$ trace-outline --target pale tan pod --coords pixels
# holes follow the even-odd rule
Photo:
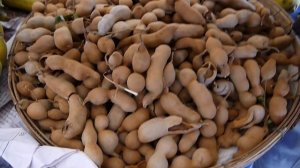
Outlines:
[[[121,125],[123,120],[125,117],[125,112],[117,105],[113,105],[109,112],[107,116],[109,120],[109,129],[113,130],[117,130],[120,126]]]
[[[100,130],[98,133],[98,143],[99,143],[101,148],[105,154],[112,155],[118,144],[119,140],[119,139],[116,133],[115,132],[111,130],[106,129],[104,130]]]

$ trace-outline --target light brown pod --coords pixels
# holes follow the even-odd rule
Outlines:
[[[141,73],[145,72],[149,68],[151,59],[150,56],[150,55],[146,47],[143,43],[140,43],[137,50],[133,56],[132,61],[132,67],[134,71],[134,72]]]
[[[113,105],[109,112],[107,116],[109,120],[109,129],[113,130],[117,130],[120,126],[122,122],[125,117],[125,113],[119,106],[115,104],[116,105]]]
[[[66,120],[60,120],[58,121],[47,118],[48,119],[40,120],[39,119],[38,124],[41,129],[47,131],[51,131],[51,129],[62,129],[64,125],[65,121]]]
[[[41,36],[41,37],[37,39],[35,43],[29,47],[26,48],[26,50],[30,52],[43,53],[52,49],[55,47],[55,38],[52,37],[54,36],[48,35],[45,35]]]
[[[100,61],[101,61],[103,56],[101,52],[99,50],[96,44],[93,43],[89,41],[86,41],[84,45],[84,53],[86,54],[87,58],[91,63],[96,64]]]
[[[51,132],[50,139],[57,145],[63,147],[71,148],[76,149],[83,150],[83,145],[81,141],[80,140],[72,139],[65,139],[64,135],[61,129],[56,129],[58,130],[51,130]]]
[[[63,120],[67,119],[68,116],[64,113],[58,109],[54,108],[52,109],[47,112],[48,114],[48,118],[55,120]]]
[[[101,115],[98,115],[95,117],[94,124],[97,131],[99,132],[99,131],[107,128],[109,124],[109,120],[107,116],[103,114],[99,114]]]
[[[66,114],[70,113],[69,112],[69,105],[67,100],[57,95],[54,97],[54,99],[53,106],[57,108],[62,112]]]
[[[269,104],[269,114],[272,121],[277,125],[281,123],[285,117],[287,113],[287,100],[284,98],[280,96],[273,96],[270,101]]]
[[[50,107],[46,105],[40,101],[38,101],[31,103],[27,108],[27,113],[31,119],[36,120],[41,120],[46,119],[48,115],[47,116],[47,111],[48,111]]]
[[[70,95],[76,92],[76,90],[72,83],[62,78],[60,78],[53,76],[49,74],[43,74],[43,79],[45,82],[47,87],[52,91],[61,97],[65,99],[68,99]],[[58,82],[59,84],[59,85],[57,84]],[[48,97],[48,94],[47,95]]]
[[[86,104],[88,102],[90,102],[95,105],[100,105],[104,104],[109,100],[108,93],[109,91],[106,89],[101,88],[103,87],[98,87],[93,89],[87,94],[87,95],[84,100],[83,103]]]
[[[180,153],[184,153],[190,150],[195,143],[196,143],[199,136],[200,136],[200,131],[198,130],[196,130],[192,132],[187,134],[184,134],[181,138],[178,145]]]
[[[201,135],[208,138],[212,137],[216,134],[217,130],[217,127],[214,121],[210,120],[204,120],[203,124],[204,124],[200,129]]]
[[[120,90],[116,91],[118,90],[113,89],[108,92],[108,96],[113,103],[117,105],[123,110],[126,112],[133,112],[137,109],[137,105],[134,99],[131,97],[126,93]]]
[[[34,88],[33,84],[28,81],[21,81],[17,83],[16,87],[18,92],[23,96],[29,97],[31,96],[31,92]]]
[[[132,130],[134,131],[129,132],[126,137],[125,139],[125,143],[126,147],[130,149],[135,150],[139,148],[141,144],[138,139],[138,134],[137,130]]]
[[[24,51],[20,51],[16,53],[13,58],[14,58],[14,62],[18,65],[21,66],[25,64],[28,60],[28,52]]]
[[[193,124],[183,123],[182,118],[174,115],[170,115],[172,116],[164,117],[156,117],[149,120],[145,122],[139,127],[138,132],[139,141],[143,143],[145,143],[153,141],[157,139],[166,135],[173,134],[185,134],[193,131],[200,128],[202,125],[202,123],[198,124]],[[180,128],[180,126],[184,126],[181,129],[177,129],[178,126]],[[174,127],[174,129],[171,128]]]
[[[79,95],[75,94],[72,94],[69,98],[68,100],[69,104],[69,115],[66,121],[65,125],[63,129],[63,133],[65,138],[70,139],[76,136],[81,134],[85,126],[86,121],[87,117],[88,110],[87,109],[83,104],[83,102]]]
[[[128,77],[127,82],[127,86],[129,89],[139,93],[140,92],[145,88],[145,80],[144,76],[140,75],[142,74],[137,73],[133,72],[135,73],[131,73]]]
[[[71,27],[70,25],[72,31],[77,34],[81,34],[85,33],[86,30],[85,29],[84,21],[83,17],[78,18],[74,19],[71,23]]]
[[[123,149],[123,159],[127,164],[132,165],[136,164],[140,161],[142,160],[142,156],[141,155],[138,151],[129,149],[125,147]]]
[[[66,51],[72,48],[73,46],[73,41],[71,33],[69,29],[65,26],[64,26],[62,27],[61,27],[55,30],[54,35],[54,40],[55,46],[59,49],[63,51]]]
[[[169,93],[162,94],[160,100],[161,105],[166,112],[171,115],[176,115],[182,117],[185,121],[190,122],[199,122],[201,118],[199,114],[199,113],[188,107],[184,105],[174,93],[168,92]]]
[[[139,147],[138,151],[144,156],[146,161],[148,161],[151,156],[153,155],[154,151],[153,147],[151,145],[147,144],[143,144]]]
[[[90,117],[93,119],[97,118],[96,117],[96,116],[101,115],[107,115],[107,110],[105,106],[103,105],[92,105],[91,108],[91,112]]]
[[[106,159],[104,159],[104,161],[102,165],[103,167],[108,168],[124,168],[125,166],[125,164],[123,160],[117,157],[110,157]]]
[[[114,52],[109,56],[108,61],[108,65],[110,68],[112,70],[117,67],[121,65],[123,60],[123,54],[122,56],[121,52],[116,51]]]
[[[100,130],[98,133],[98,143],[99,143],[101,148],[105,154],[113,155],[114,151],[118,144],[119,139],[118,138],[117,134],[113,131],[107,129],[105,130]]]
[[[123,66],[119,66],[113,69],[112,74],[112,80],[118,84],[125,84],[129,75],[130,75],[131,71],[127,66],[121,65]]]
[[[275,76],[276,72],[276,60],[272,58],[270,58],[261,68],[261,74],[262,82],[265,81],[272,79]]]
[[[113,53],[115,49],[115,45],[112,39],[105,36],[100,38],[99,39],[97,43],[98,49],[102,52],[108,55],[112,54]]]
[[[190,158],[184,155],[179,155],[177,156],[173,159],[171,164],[170,167],[171,168],[188,168],[192,167],[191,160]]]
[[[120,131],[125,130],[129,132],[135,130],[136,128],[137,130],[139,126],[150,118],[150,114],[149,110],[144,108],[140,108],[135,112],[127,116],[123,121],[120,127]]]

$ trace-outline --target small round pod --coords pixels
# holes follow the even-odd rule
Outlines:
[[[85,33],[86,29],[85,30],[84,19],[83,17],[79,17],[81,18],[77,18],[72,21],[70,26],[73,32],[77,34],[81,34]]]
[[[250,92],[246,91],[243,91],[238,93],[239,97],[239,99],[240,103],[245,107],[248,108],[256,103],[257,99],[255,95]]]
[[[99,50],[107,55],[108,55],[112,54],[115,50],[115,46],[114,42],[111,38],[104,36],[100,38],[99,39],[97,43],[98,48]]]
[[[148,161],[155,151],[151,145],[147,144],[143,144],[139,147],[138,151],[144,156],[146,161]]]
[[[94,118],[95,120],[96,116],[101,115],[107,115],[107,110],[105,106],[106,105],[92,105],[91,108],[90,112],[91,111],[90,116],[93,120]]]
[[[140,92],[145,89],[145,84],[146,84],[144,76],[138,73],[134,73],[136,72],[132,73],[128,76],[127,82],[127,86],[129,89],[139,93]]]
[[[192,166],[198,167],[196,166],[202,165],[204,167],[208,167],[212,165],[214,161],[213,160],[212,156],[211,158],[211,153],[208,149],[204,148],[198,148],[194,153],[192,157]]]
[[[179,155],[177,156],[173,159],[171,164],[170,167],[171,168],[188,168],[192,167],[192,162],[190,158],[184,155]]]
[[[24,65],[28,60],[28,52],[24,51],[20,51],[16,53],[13,57],[15,64],[19,65],[20,66]]]
[[[97,69],[100,74],[103,74],[109,70],[109,67],[105,61],[101,61],[97,63]],[[105,80],[104,78],[103,82]]]
[[[31,98],[34,100],[42,99],[46,98],[46,90],[45,89],[41,87],[36,87],[38,88],[34,88],[31,92]]]
[[[35,12],[33,13],[38,12],[43,12],[45,9],[46,8],[44,3],[43,3],[39,1],[35,1],[32,5],[32,12]]]
[[[31,92],[34,88],[33,84],[28,81],[21,81],[17,83],[16,86],[17,90],[22,96],[31,97]]]
[[[79,61],[80,61],[81,53],[80,52],[77,48],[73,48],[69,50],[62,56],[64,57]]]
[[[217,126],[215,122],[211,120],[205,120],[203,121],[203,125],[200,129],[201,135],[208,138],[213,137],[217,132]]]
[[[104,161],[102,165],[103,167],[108,168],[124,168],[125,166],[125,164],[123,160],[117,157],[110,157],[106,159],[104,159]]]
[[[185,61],[180,64],[178,69],[180,70],[188,68],[189,69],[193,69],[193,67],[192,63],[188,62],[189,61]]]
[[[131,70],[126,66],[119,66],[115,68],[112,72],[112,80],[117,83],[120,84],[125,84],[127,80],[129,75],[131,74]]]
[[[103,57],[101,52],[99,50],[97,46],[97,45],[92,42],[88,41],[86,41],[83,48],[84,48],[84,52],[87,58],[90,63],[97,64],[100,60],[101,62],[102,57]]]
[[[134,131],[129,132],[126,137],[125,139],[125,143],[126,147],[133,150],[137,150],[140,147],[141,143],[138,138],[138,134],[137,130],[132,130]]]
[[[66,51],[72,48],[73,48],[73,41],[72,36],[70,30],[65,26],[63,26],[55,30],[54,35],[54,40],[55,46],[59,49],[63,51]]]
[[[81,84],[77,86],[76,85],[76,90],[79,96],[83,99],[85,99],[85,98],[90,91],[90,89],[89,89],[82,84]]]
[[[146,13],[142,16],[141,20],[146,26],[150,23],[154,22],[158,20],[157,15],[156,17],[155,13],[152,12],[148,12]]]
[[[107,128],[109,124],[109,120],[107,116],[103,114],[99,114],[101,115],[98,115],[95,117],[94,124],[97,131],[100,132],[100,131],[105,129]]]
[[[230,32],[230,35],[232,39],[236,42],[238,42],[242,40],[243,38],[243,33],[239,31],[235,30],[235,31]]]
[[[100,146],[104,153],[110,155],[114,154],[114,150],[115,150],[118,144],[119,140],[118,136],[117,135],[114,131],[109,130],[105,129],[107,130],[100,130],[98,133],[98,142]]]
[[[46,99],[42,99],[44,100],[34,102],[30,104],[27,108],[27,110],[26,110],[29,117],[34,120],[41,120],[46,119],[48,115],[48,111],[50,108],[50,101],[49,103]]]
[[[135,4],[135,5],[132,10],[132,14],[135,19],[141,19],[144,14],[145,12],[146,14],[146,11],[144,7],[140,4]]]
[[[123,159],[127,164],[132,165],[136,164],[142,160],[142,157],[140,153],[136,150],[132,150],[126,147],[124,147],[123,150]]]
[[[122,63],[123,58],[122,54],[118,51],[113,52],[109,57],[108,60],[108,66],[111,67],[109,68],[113,70],[115,68],[121,65]]]

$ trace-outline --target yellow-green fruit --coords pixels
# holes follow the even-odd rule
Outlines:
[[[4,37],[0,37],[0,62],[3,64],[5,64],[6,60],[7,51],[6,44],[3,38]]]
[[[277,3],[278,4],[286,10],[289,10],[293,7],[296,0],[275,0]]]
[[[6,6],[11,7],[27,11],[31,11],[32,4],[33,4],[35,0],[2,0],[2,1],[5,7]]]
[[[7,49],[5,41],[2,35],[3,35],[3,29],[1,25],[0,26],[0,62],[3,66],[5,64],[7,52]]]
[[[0,75],[1,77],[2,69],[2,64],[0,62]]]

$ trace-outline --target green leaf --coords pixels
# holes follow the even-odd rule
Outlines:
[[[4,6],[2,2],[2,0],[0,0],[0,7],[4,7]]]

